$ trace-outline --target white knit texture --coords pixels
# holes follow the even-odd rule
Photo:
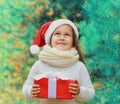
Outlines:
[[[79,60],[79,56],[77,50],[74,48],[69,49],[71,50],[67,50],[65,51],[59,50],[56,48],[55,47],[53,48],[48,45],[46,45],[42,48],[44,49],[39,53],[39,60],[40,60],[46,63],[46,64],[56,67],[54,66],[59,67],[65,67],[70,66],[74,64]]]
[[[35,76],[39,74],[40,76],[40,74],[45,76],[49,74],[56,76],[63,79],[74,79],[78,80],[80,87],[80,93],[78,97],[72,100],[66,100],[50,99],[42,99],[41,97],[40,102],[40,104],[83,104],[81,103],[86,102],[93,98],[95,94],[95,91],[93,87],[90,79],[89,74],[85,66],[82,62],[78,62],[73,65],[69,67],[62,68],[58,67],[54,67],[46,64],[39,60],[32,66],[32,67],[28,76],[28,77],[23,86],[22,93],[23,91],[23,96],[28,99],[29,98],[31,98],[31,88],[33,84],[34,78]]]

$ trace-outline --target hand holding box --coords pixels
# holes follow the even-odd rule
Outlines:
[[[54,76],[45,76],[47,77],[43,77],[39,79],[35,79],[34,82],[34,84],[39,84],[40,86],[40,93],[36,96],[39,98],[49,98],[64,99],[72,99],[72,95],[69,91],[69,84],[71,83],[75,83],[75,80],[70,79],[64,80],[60,78],[58,78]]]

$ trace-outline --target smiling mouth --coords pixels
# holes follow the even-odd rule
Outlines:
[[[58,45],[67,45],[63,43],[62,43],[58,43]]]

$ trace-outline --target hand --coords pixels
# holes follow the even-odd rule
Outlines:
[[[32,87],[31,93],[31,97],[34,98],[35,98],[40,91],[40,86],[36,84],[35,83]]]
[[[71,83],[69,86],[69,92],[72,93],[72,97],[75,98],[79,95],[80,91],[80,89],[78,81],[76,79],[76,83]]]

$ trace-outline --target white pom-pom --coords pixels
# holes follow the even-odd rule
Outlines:
[[[37,54],[39,52],[40,48],[36,45],[32,45],[30,48],[31,55],[32,54]]]

